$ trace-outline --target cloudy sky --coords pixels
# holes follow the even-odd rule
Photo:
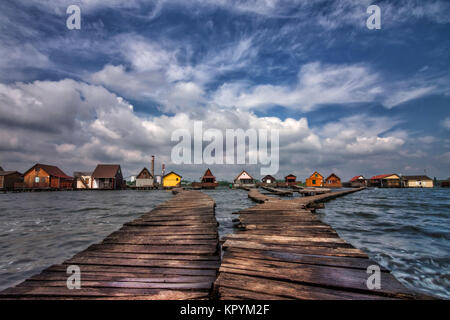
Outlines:
[[[24,171],[37,162],[57,165],[66,172],[93,170],[97,163],[120,163],[127,176],[149,165],[151,154],[156,155],[158,171],[162,162],[188,179],[198,179],[206,165],[171,165],[172,132],[179,128],[191,129],[195,120],[202,120],[205,128],[277,129],[280,133],[280,178],[292,171],[303,181],[314,169],[325,175],[334,172],[346,179],[358,174],[369,176],[382,173],[419,174],[447,178],[450,174],[450,3],[443,0],[413,1],[382,1],[348,0],[335,1],[283,0],[158,0],[152,1],[130,0],[17,0],[0,2],[0,164],[4,169]],[[212,165],[213,172],[221,179],[233,179],[243,168],[260,178],[258,166]],[[366,28],[367,6],[377,4],[381,9],[381,30],[370,30]],[[66,9],[71,3],[81,7],[81,30],[68,30]]]

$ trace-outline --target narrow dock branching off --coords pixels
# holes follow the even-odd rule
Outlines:
[[[274,197],[262,195],[257,189],[251,189],[247,195],[260,205],[239,211],[239,231],[226,237],[223,247],[224,252],[218,278],[215,283],[215,295],[221,299],[384,299],[403,299],[426,298],[407,289],[386,270],[373,261],[363,252],[340,238],[336,232],[312,213],[318,203],[361,190],[357,189],[333,192],[307,197],[301,197],[290,200],[284,200]],[[370,274],[366,270],[372,266],[380,267],[380,288],[370,289],[367,283]]]

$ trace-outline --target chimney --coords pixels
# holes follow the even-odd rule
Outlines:
[[[165,174],[165,164],[162,164],[162,176],[166,175]]]
[[[151,168],[151,173],[154,178],[154,169],[155,157],[156,156],[152,155]]]

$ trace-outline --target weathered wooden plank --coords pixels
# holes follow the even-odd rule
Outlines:
[[[183,260],[192,261],[218,261],[221,259],[216,255],[199,255],[177,254],[149,254],[129,253],[115,252],[111,252],[96,250],[90,250],[88,251],[84,251],[74,256],[73,258],[80,257],[99,257],[112,258],[135,259],[162,260],[176,260],[185,261]]]
[[[228,258],[221,266],[220,271],[265,277],[277,279],[283,279],[291,281],[344,289],[353,289],[362,292],[366,291],[371,294],[376,293],[382,293],[394,295],[412,293],[402,285],[389,273],[381,273],[381,289],[369,290],[366,284],[367,278],[367,274],[365,270],[314,265],[301,265],[278,261],[267,260],[265,261],[239,258]]]
[[[127,266],[82,265],[80,268],[82,272],[90,272],[106,274],[119,273],[127,273],[148,275],[148,276],[156,274],[161,275],[190,275],[209,276],[213,276],[217,274],[217,270],[209,269],[196,269],[169,267],[164,268],[160,267],[153,267]],[[51,266],[45,270],[48,271],[67,272],[67,267],[71,264],[64,264],[60,265]]]
[[[384,299],[385,297],[369,294],[364,294],[356,292],[353,292],[300,284],[288,281],[282,281],[265,278],[254,277],[225,273],[221,273],[216,282],[216,283],[222,287],[236,289],[243,289],[248,291],[247,296],[252,299],[256,299],[251,294],[262,294],[269,293],[283,299],[322,300],[349,300],[358,299],[363,300]],[[244,282],[246,287],[241,286]]]
[[[91,280],[99,281],[140,282],[149,282],[156,283],[160,282],[175,283],[206,282],[215,280],[216,276],[193,276],[187,275],[181,276],[179,275],[155,274],[151,276],[144,274],[122,273],[116,273],[106,274],[91,272],[82,272],[82,281]],[[46,272],[33,276],[26,281],[67,281],[67,274],[62,272]]]
[[[147,245],[118,244],[111,244],[103,243],[105,244],[93,245],[93,249],[100,249],[101,245],[105,251],[114,252],[139,253],[155,253],[168,254],[172,253],[187,254],[207,254],[211,255],[217,253],[217,246],[209,245]]]
[[[197,261],[175,260],[158,260],[136,259],[104,258],[106,257],[78,257],[67,260],[66,263],[70,264],[79,265],[84,265],[127,266],[163,267],[187,268],[194,269],[212,269],[217,270],[219,267],[219,262],[215,261]]]
[[[166,289],[189,290],[202,290],[209,291],[213,281],[200,281],[183,283],[181,282],[153,282],[131,281],[106,281],[84,280],[81,283],[83,288],[117,288],[140,289]],[[63,290],[70,291],[67,287],[66,280],[36,280],[32,281],[26,281],[19,287],[34,287],[45,288],[52,287]]]
[[[7,297],[20,297],[27,298],[27,296],[37,298],[45,297],[60,298],[74,298],[76,297],[84,299],[86,297],[109,297],[119,299],[123,297],[145,296],[149,299],[156,299],[160,300],[173,299],[195,299],[198,297],[205,297],[205,292],[194,291],[189,294],[189,291],[152,289],[144,289],[138,288],[134,289],[124,288],[83,288],[75,290],[70,290],[66,288],[50,287],[17,287],[4,290],[5,291],[0,292],[0,298]]]
[[[261,242],[255,241],[248,241],[226,240],[223,246],[225,249],[229,247],[233,247],[254,250],[277,251],[282,251],[294,253],[318,254],[323,255],[354,257],[358,257],[367,258],[367,254],[358,249],[354,248],[330,248],[324,247],[302,246],[286,246],[269,244],[265,244]]]
[[[329,266],[361,269],[366,271],[369,266],[377,264],[375,262],[367,258],[357,258],[333,256],[315,255],[300,253],[293,253],[282,251],[251,251],[234,247],[232,248],[228,248],[225,252],[225,256],[257,259],[266,260],[273,260],[290,262],[294,263],[305,264]],[[384,272],[388,272],[388,270],[380,266],[380,271]]]

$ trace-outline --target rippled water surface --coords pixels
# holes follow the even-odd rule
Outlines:
[[[160,203],[172,197],[172,193],[165,191],[112,191],[72,192],[60,192],[10,193],[0,195],[0,290],[17,283],[51,265],[60,263],[92,244],[102,241],[105,237],[126,223],[149,211]]]
[[[450,299],[450,189],[370,189],[328,202],[319,213],[323,220],[336,229],[342,238],[368,253],[371,258],[393,271],[394,275],[408,287]],[[121,227],[123,223],[130,221],[173,196],[168,191],[96,191],[89,192],[0,193],[0,290],[15,284],[53,264],[60,263]],[[238,217],[232,213],[254,205],[243,190],[223,189],[204,191],[216,200],[216,217],[220,224],[219,229],[220,236],[233,232],[233,219]]]
[[[355,246],[366,252],[375,261],[391,270],[396,278],[410,288],[441,297],[450,298],[450,189],[436,189],[369,189],[334,200],[325,204],[325,209],[320,210],[320,216],[338,232],[340,236]]]

